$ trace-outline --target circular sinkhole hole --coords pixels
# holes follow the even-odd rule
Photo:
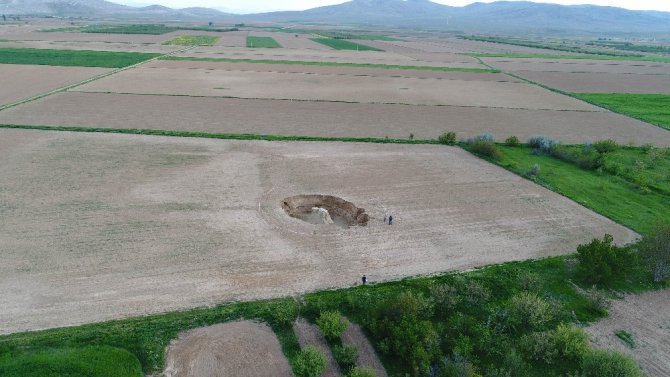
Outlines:
[[[296,218],[315,225],[335,225],[344,228],[348,228],[352,226],[366,226],[369,220],[369,216],[365,213],[365,209],[357,207],[352,203],[338,197],[327,195],[299,195],[287,198],[282,201],[282,207],[289,216]]]

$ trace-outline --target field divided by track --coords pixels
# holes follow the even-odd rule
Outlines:
[[[425,66],[403,65],[365,63],[349,63],[339,62],[317,61],[284,60],[268,59],[225,58],[206,58],[194,57],[169,56],[160,58],[162,60],[185,61],[225,62],[226,63],[246,63],[269,64],[303,65],[312,66],[324,66],[347,67],[366,68],[389,69],[423,70],[430,71],[461,72],[494,73],[498,73],[501,71],[495,69],[473,68],[448,67],[442,66]]]
[[[64,66],[96,67],[111,68],[121,68],[133,65],[159,56],[159,54],[147,53],[76,50],[29,49],[19,48],[0,48],[0,64],[24,64],[41,65]]]

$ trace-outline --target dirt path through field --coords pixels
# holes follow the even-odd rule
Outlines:
[[[359,357],[357,363],[358,367],[372,368],[375,372],[377,377],[389,377],[382,363],[378,357],[374,348],[361,329],[357,324],[350,322],[348,327],[341,337],[343,344],[355,346],[358,351]]]
[[[592,335],[592,343],[598,348],[613,348],[636,358],[649,377],[665,377],[670,376],[670,289],[637,295],[628,295],[622,300],[614,302],[608,317],[585,329]],[[622,330],[632,334],[635,344],[635,348],[631,348],[614,334]]]
[[[321,377],[342,377],[339,368],[326,341],[321,334],[319,328],[315,325],[308,322],[303,318],[298,318],[293,326],[294,331],[302,348],[309,346],[313,346],[320,350],[326,357],[326,367]]]
[[[164,373],[164,377],[292,377],[293,373],[282,351],[280,343],[271,328],[264,324],[250,321],[239,321],[220,324],[207,327],[194,329],[180,334],[178,339],[172,341],[166,351],[166,365]]]

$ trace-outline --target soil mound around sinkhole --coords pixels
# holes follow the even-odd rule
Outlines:
[[[365,213],[365,209],[358,207],[352,203],[341,198],[329,195],[298,195],[293,197],[285,198],[282,202],[282,207],[289,216],[317,225],[322,224],[333,224],[345,228],[353,226],[366,226],[369,220],[369,216]]]

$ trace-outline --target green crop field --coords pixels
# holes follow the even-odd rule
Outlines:
[[[75,377],[98,376],[121,377],[143,377],[140,363],[136,356],[125,350],[106,346],[85,346],[80,348],[53,348],[45,347],[33,352],[16,352],[12,350],[0,351],[0,375],[4,377]]]
[[[295,65],[320,66],[348,67],[363,68],[394,69],[419,70],[432,71],[461,72],[488,73],[498,73],[501,71],[492,69],[469,68],[434,66],[387,65],[383,64],[355,63],[307,61],[281,60],[259,59],[242,59],[220,58],[177,57],[173,56],[161,57],[161,60],[190,61],[204,61],[213,62],[236,63],[278,64]]]
[[[247,36],[246,42],[246,46],[250,48],[280,48],[282,47],[277,41],[270,37],[265,37]]]
[[[357,43],[342,39],[320,38],[311,38],[311,40],[316,42],[327,46],[337,50],[343,50],[366,51],[384,51],[379,49],[369,46]]]
[[[170,45],[193,46],[211,46],[215,44],[221,37],[209,36],[182,35],[184,36],[179,36],[163,43],[165,45]]]
[[[623,147],[604,156],[602,166],[596,170],[584,169],[571,162],[560,160],[552,156],[540,153],[534,153],[531,147],[514,147],[498,146],[502,156],[496,163],[520,175],[526,175],[536,163],[540,172],[534,177],[535,181],[603,215],[640,233],[646,233],[660,223],[670,223],[670,151],[662,148],[635,148]],[[568,148],[578,149],[583,147],[575,146]]]
[[[91,25],[84,27],[79,30],[80,32],[89,33],[121,34],[139,34],[160,35],[179,30],[177,27],[172,27],[161,24],[130,24],[128,25]]]
[[[0,64],[23,64],[65,66],[95,67],[114,68],[120,68],[128,66],[157,57],[161,54],[126,52],[93,51],[87,50],[61,50],[41,49],[19,48],[0,48]]]
[[[578,98],[609,110],[636,118],[663,128],[670,129],[670,95],[656,94],[603,94],[573,93],[572,95]]]

